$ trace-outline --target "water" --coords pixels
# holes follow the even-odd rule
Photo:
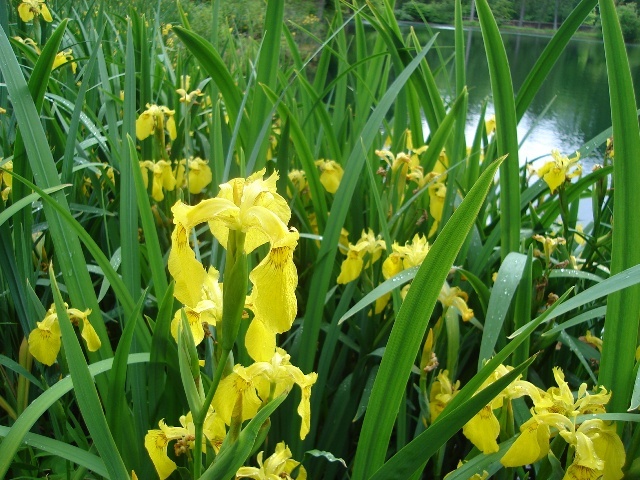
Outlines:
[[[596,40],[572,39],[544,82],[518,127],[519,139],[524,139],[519,153],[522,164],[549,154],[553,147],[566,154],[571,154],[594,137],[611,126],[609,96],[603,42]],[[467,82],[469,93],[469,108],[467,126],[467,140],[471,143],[479,118],[482,102],[489,97],[487,115],[493,114],[493,106],[490,100],[491,91],[488,67],[480,30],[468,30],[464,38],[467,51]],[[514,90],[516,94],[527,75],[549,41],[550,37],[516,33],[502,33],[512,75]],[[452,100],[454,88],[453,61],[454,30],[445,28],[433,29],[438,35],[438,43],[441,47],[440,53],[446,64],[435,77],[444,99]],[[640,45],[628,46],[628,51],[636,92],[640,87]],[[591,152],[587,158],[583,157],[586,172],[590,164],[601,163],[604,151],[604,146]],[[441,64],[440,59],[435,51],[428,54],[429,63],[434,72]],[[425,27],[416,31],[423,45],[431,37]],[[525,137],[533,125],[533,130]]]

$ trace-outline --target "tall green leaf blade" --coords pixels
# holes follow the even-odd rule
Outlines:
[[[535,356],[516,367],[506,375],[479,392],[461,405],[440,421],[433,424],[403,448],[370,477],[370,480],[400,480],[405,479],[423,467],[429,459],[440,448],[462,427],[497,395],[520,375],[533,361]]]
[[[350,209],[350,203],[368,151],[379,132],[379,127],[382,123],[387,112],[391,108],[399,90],[404,86],[428,51],[426,46],[396,79],[375,108],[359,137],[360,141],[355,146],[346,164],[344,175],[334,199],[333,208],[326,227],[318,256],[319,262],[316,266],[311,282],[310,289],[311,294],[309,300],[299,347],[295,362],[303,372],[311,371],[315,360],[316,346],[321,324],[325,299],[334,265],[340,233],[346,217]],[[312,429],[316,425],[312,422]]]
[[[0,30],[0,68],[6,80],[6,85],[12,100],[12,104],[23,139],[27,155],[37,184],[44,188],[50,188],[60,185],[57,169],[41,123],[38,112],[4,30]],[[72,305],[77,308],[90,308],[93,312],[91,316],[93,325],[102,342],[102,346],[95,356],[106,357],[112,356],[112,351],[104,323],[100,315],[100,310],[77,235],[65,227],[59,214],[53,210],[49,204],[45,204],[45,212],[52,240],[55,246],[57,264],[64,276],[65,285],[68,289]],[[57,192],[52,197],[64,210],[69,211],[68,203],[63,192]]]
[[[395,420],[412,366],[429,323],[430,317],[443,284],[454,260],[476,218],[478,212],[493,181],[493,177],[503,159],[489,165],[470,191],[437,238],[419,269],[396,319],[375,381],[357,448],[353,476],[354,480],[366,479],[383,464]]]
[[[129,479],[129,475],[111,433],[92,377],[90,373],[77,337],[66,311],[66,307],[59,290],[52,267],[49,268],[49,275],[65,353],[71,377],[73,379],[75,396],[81,413],[93,440],[111,478]]]
[[[615,161],[613,177],[615,191],[613,215],[614,222],[610,271],[614,275],[640,263],[640,250],[637,245],[637,237],[640,230],[640,216],[636,213],[640,202],[640,133],[632,78],[622,33],[613,0],[601,0],[599,4],[602,24],[610,95],[613,135],[615,139]],[[607,299],[608,308],[605,320],[605,335],[598,382],[614,392],[609,407],[614,413],[627,411],[633,387],[635,355],[637,344],[637,333],[640,326],[640,284],[612,294]]]
[[[511,251],[518,251],[520,240],[520,190],[517,124],[513,87],[509,65],[504,45],[495,20],[488,4],[488,0],[477,0],[476,6],[489,67],[491,87],[495,109],[497,150],[499,156],[509,155],[500,168],[500,201],[501,223],[501,256],[503,260]]]
[[[28,432],[39,418],[56,402],[64,395],[69,392],[74,388],[72,377],[68,376],[56,383],[29,404],[29,405],[18,418],[3,441],[0,445],[0,478],[3,478],[12,463],[13,458]],[[89,369],[90,377],[94,377],[111,369],[113,362],[113,358],[90,364]],[[141,363],[149,362],[149,354],[147,353],[129,355],[128,364]]]
[[[27,433],[23,440],[24,444],[28,445],[56,456],[67,460],[84,467],[101,476],[108,477],[108,473],[102,460],[97,456],[79,448],[65,443],[61,441],[48,438],[44,436],[32,433]],[[6,437],[11,430],[8,426],[0,426],[0,437]]]

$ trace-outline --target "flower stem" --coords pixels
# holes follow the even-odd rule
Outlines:
[[[230,353],[229,349],[223,350],[215,370],[213,378],[208,390],[201,409],[199,412],[193,412],[193,418],[195,434],[194,455],[194,478],[200,478],[202,470],[202,446],[203,428],[207,413],[220,381],[225,368],[226,363]]]

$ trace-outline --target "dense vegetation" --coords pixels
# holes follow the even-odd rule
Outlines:
[[[406,11],[408,2],[299,2],[137,2],[0,1],[0,313],[4,321],[0,343],[0,475],[12,478],[395,479],[637,478],[640,474],[638,335],[640,325],[639,172],[640,132],[620,13],[612,0],[555,1],[571,10],[519,90],[515,92],[496,18],[518,8],[507,1],[476,0],[475,10],[487,52],[492,94],[467,142],[468,111],[462,3],[453,1],[455,45],[442,45],[434,35],[423,45],[413,30],[400,28],[394,8]],[[520,160],[517,126],[563,49],[582,24],[592,21],[596,5],[606,52],[613,125],[576,152],[559,143],[533,165]],[[448,102],[438,93],[436,78],[453,70],[455,95]],[[603,162],[588,172],[580,161],[597,151]],[[587,225],[577,222],[580,203],[593,213]]]

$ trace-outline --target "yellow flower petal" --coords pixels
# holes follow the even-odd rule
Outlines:
[[[221,380],[217,390],[216,390],[212,404],[215,410],[228,426],[229,425],[233,414],[235,405],[239,401],[241,405],[241,417],[242,421],[253,418],[262,404],[256,393],[256,390],[251,378],[246,374],[246,368],[236,365],[233,372],[229,375]]]
[[[463,428],[463,434],[480,450],[485,454],[496,453],[499,449],[496,439],[500,431],[500,425],[492,410],[490,405],[487,405],[466,424]]]
[[[153,116],[149,113],[145,111],[140,115],[136,121],[136,136],[139,140],[143,140],[150,136],[153,133],[155,125]]]
[[[246,333],[245,340],[245,345],[250,356],[257,362],[268,362],[273,356],[276,345],[276,333],[265,325],[262,320],[257,317],[255,317],[252,321]]]
[[[212,172],[206,161],[196,157],[195,159],[189,162],[189,190],[191,194],[200,194],[204,188],[212,182]]]
[[[40,6],[40,13],[45,21],[48,22],[52,22],[52,17],[50,12],[46,4],[42,3]]]
[[[352,249],[353,245],[351,245],[346,259],[341,263],[341,271],[336,280],[338,284],[346,284],[358,278],[363,268],[363,260],[359,253]]]
[[[549,450],[550,429],[548,424],[542,423],[534,416],[526,422],[520,427],[520,435],[505,454],[500,461],[505,467],[515,467],[534,463],[546,456]]]
[[[18,12],[20,17],[22,21],[26,23],[31,21],[34,17],[34,14],[29,4],[25,3],[21,3],[18,7]]]
[[[170,115],[167,120],[166,123],[166,127],[169,134],[169,136],[171,140],[175,140],[177,138],[177,134],[175,121],[173,115]]]
[[[195,345],[199,345],[203,340],[205,336],[200,313],[193,309],[186,306],[184,309],[179,309],[175,314],[171,324],[171,333],[174,339],[178,340],[178,327],[182,319],[182,311],[184,310],[191,330]]]
[[[186,305],[196,305],[201,297],[201,289],[206,275],[205,270],[201,263],[196,260],[195,254],[189,245],[189,240],[187,236],[187,231],[182,224],[177,224],[172,234],[172,246],[169,257],[168,264],[169,271],[175,280],[174,296],[181,302]]]
[[[163,480],[170,476],[177,467],[176,463],[171,460],[167,454],[167,448],[169,440],[166,435],[162,430],[149,430],[145,437],[144,444],[147,451],[161,480]]]
[[[297,271],[293,259],[293,251],[297,245],[299,235],[297,231],[291,231],[282,240],[273,245],[269,253],[254,269],[248,276],[253,286],[252,298],[255,311],[269,329],[277,333],[283,333],[290,329],[297,312],[297,303],[295,292],[298,280]]]
[[[61,346],[61,336],[58,323],[57,318],[50,324],[48,329],[44,322],[37,322],[37,328],[31,331],[28,341],[30,354],[40,362],[51,367],[55,362]]]
[[[83,327],[81,335],[87,344],[88,351],[94,352],[100,349],[101,345],[101,341],[96,332],[94,328],[89,322],[86,317],[83,321]]]

